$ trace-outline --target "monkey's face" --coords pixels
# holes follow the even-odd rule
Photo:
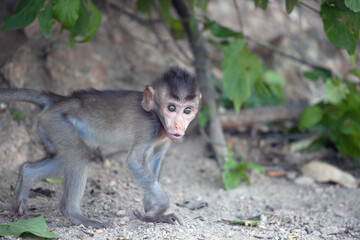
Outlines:
[[[148,112],[155,111],[162,124],[167,135],[171,140],[176,141],[181,140],[185,134],[187,128],[193,119],[195,118],[199,108],[202,96],[198,89],[196,81],[188,75],[178,79],[173,76],[176,73],[169,73],[168,76],[161,79],[157,89],[147,85],[143,93],[143,97],[141,104],[144,110]]]
[[[169,101],[164,101],[161,105],[161,111],[163,119],[162,120],[165,130],[169,138],[174,141],[178,141],[182,139],[185,134],[187,128],[193,119],[195,118],[198,111],[199,103],[199,97],[191,101],[177,101],[170,98]],[[164,98],[167,99],[169,98]]]

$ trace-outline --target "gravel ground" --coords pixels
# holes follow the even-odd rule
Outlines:
[[[171,204],[168,212],[176,213],[183,221],[183,225],[175,225],[144,223],[135,218],[131,211],[142,208],[142,193],[132,180],[124,165],[125,153],[118,154],[108,159],[104,163],[94,162],[89,163],[92,169],[83,201],[83,209],[90,217],[104,221],[110,221],[116,226],[112,229],[104,229],[96,230],[72,225],[58,212],[57,205],[61,196],[61,184],[52,184],[41,182],[35,186],[54,191],[51,198],[31,193],[28,203],[28,217],[43,215],[49,228],[60,235],[60,239],[178,239],[204,239],[209,240],[218,239],[360,239],[360,189],[347,189],[337,185],[327,184],[320,184],[303,181],[298,176],[275,178],[250,172],[252,182],[251,186],[244,184],[232,191],[224,191],[221,180],[221,173],[215,162],[204,156],[204,143],[197,137],[188,137],[184,142],[173,144],[166,157],[162,171],[161,183],[170,198]],[[8,216],[11,205],[13,190],[16,180],[16,173],[0,169],[0,223],[6,223],[12,221]],[[219,221],[223,219],[230,220],[250,218],[259,219],[260,223],[258,227],[235,226]],[[179,206],[185,203],[190,207],[201,208],[193,210]]]

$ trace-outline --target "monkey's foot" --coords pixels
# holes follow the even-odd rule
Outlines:
[[[19,218],[26,214],[26,200],[22,200],[21,198],[18,198],[17,201],[15,201],[12,207],[11,216],[18,218]]]
[[[140,220],[146,222],[147,222],[166,223],[174,225],[177,223],[181,225],[183,224],[180,218],[178,217],[174,214],[173,213],[165,215],[157,216],[159,215],[151,216],[147,213],[144,214],[137,210],[134,210],[134,215]]]
[[[158,222],[171,224],[175,225],[177,223],[181,225],[183,225],[183,224],[180,218],[178,217],[173,213],[165,215],[163,215],[160,220],[156,221]]]
[[[10,211],[8,215],[8,217],[14,221],[22,220],[26,218],[26,215],[24,214],[19,214],[18,212],[14,211]]]

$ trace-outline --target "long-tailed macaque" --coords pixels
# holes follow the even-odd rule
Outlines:
[[[0,101],[23,101],[36,104],[42,108],[37,120],[37,132],[49,155],[42,160],[32,163],[28,162],[22,165],[17,182],[13,209],[16,215],[23,215],[26,208],[26,202],[31,185],[37,180],[57,176],[64,176],[64,191],[59,207],[62,214],[73,224],[97,228],[111,227],[111,223],[103,223],[84,216],[80,208],[80,204],[85,188],[87,177],[87,162],[93,149],[101,145],[121,145],[130,148],[126,161],[128,167],[144,191],[144,213],[135,209],[134,214],[138,219],[147,222],[181,223],[180,219],[174,214],[165,214],[170,202],[158,181],[161,164],[163,158],[170,144],[170,140],[177,141],[182,139],[189,124],[195,118],[200,104],[201,94],[196,79],[184,70],[174,67],[165,73],[151,86],[147,86],[143,92],[131,91],[109,91],[85,90],[77,91],[69,96],[63,96],[48,92],[39,92],[27,89],[0,89]]]

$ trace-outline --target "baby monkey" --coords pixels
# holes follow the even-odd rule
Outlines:
[[[175,214],[164,214],[169,206],[169,200],[158,181],[162,160],[170,144],[171,140],[176,141],[182,139],[189,124],[195,117],[200,106],[201,94],[196,79],[186,71],[174,66],[166,72],[151,86],[147,86],[143,92],[118,90],[112,91],[83,90],[74,92],[71,96],[63,96],[48,92],[39,92],[27,89],[0,89],[0,101],[23,101],[37,104],[42,110],[37,119],[37,132],[49,156],[36,162],[27,162],[21,166],[17,182],[13,210],[16,215],[24,215],[26,208],[26,202],[31,185],[36,181],[46,178],[64,176],[64,191],[59,208],[61,212],[72,224],[98,228],[112,227],[110,223],[90,219],[83,214],[80,207],[82,197],[85,189],[88,172],[87,164],[93,150],[102,145],[111,145],[127,147],[129,151],[126,161],[127,166],[144,191],[144,213],[135,209],[134,214],[138,219],[147,222],[160,222],[173,224],[182,222]]]

